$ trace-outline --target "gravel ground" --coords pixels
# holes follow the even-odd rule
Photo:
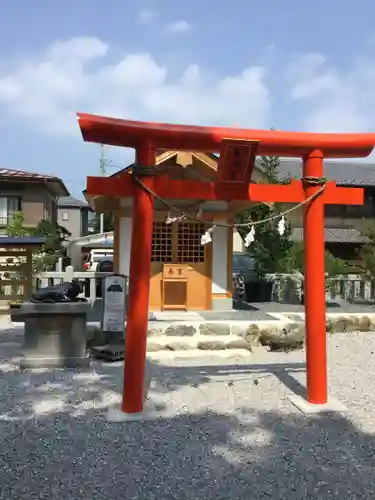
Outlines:
[[[62,370],[19,373],[16,366],[20,350],[21,333],[4,331],[0,336],[0,499],[47,498],[51,500],[102,499],[176,499],[180,500],[261,499],[375,499],[375,443],[374,439],[375,403],[370,391],[375,385],[374,353],[375,334],[336,334],[329,339],[331,395],[346,404],[349,410],[347,415],[303,416],[287,401],[290,390],[300,391],[305,379],[303,352],[266,353],[262,348],[253,353],[227,358],[205,355],[192,359],[160,359],[153,361],[154,382],[150,396],[159,406],[160,419],[148,422],[112,423],[107,421],[107,409],[118,402],[122,369],[121,364],[108,365],[94,364],[90,371],[82,373]]]

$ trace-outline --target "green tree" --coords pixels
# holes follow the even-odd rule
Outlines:
[[[30,231],[25,225],[25,220],[23,212],[19,211],[20,212],[15,212],[11,220],[8,224],[6,228],[6,233],[8,236],[19,237],[30,236]]]
[[[45,270],[53,269],[59,258],[65,255],[66,249],[63,243],[72,235],[67,229],[55,222],[43,218],[38,224],[36,228],[32,233],[36,236],[40,236],[46,238],[46,241],[42,248],[42,252],[36,256],[38,266]]]
[[[285,273],[304,272],[304,248],[303,243],[291,241],[292,229],[290,222],[286,222],[285,232],[281,236],[278,231],[278,224],[279,218],[271,222],[255,225],[255,240],[248,249],[249,253],[255,258],[258,274],[271,273]],[[280,159],[276,157],[267,157],[263,156],[256,159],[256,165],[265,175],[264,183],[285,184],[290,183],[290,178],[286,177],[282,178],[280,172]],[[267,219],[285,210],[285,205],[277,204],[267,205],[263,204],[240,213],[237,222],[244,223],[249,220],[256,221]],[[329,251],[325,249],[325,268],[327,277],[332,277],[347,273],[349,269],[347,262],[339,258],[334,257]],[[368,250],[366,254],[368,262],[373,258],[373,269],[375,277],[375,224],[373,230],[373,241],[372,252]],[[242,227],[239,231],[243,239],[250,229]]]
[[[367,242],[363,244],[358,253],[359,260],[358,265],[359,271],[372,278],[375,278],[375,223],[371,221],[364,220],[359,228],[361,234],[367,238]]]
[[[38,224],[36,228],[31,228],[26,226],[23,212],[16,212],[9,223],[6,228],[6,235],[15,237],[36,236],[41,236],[46,238],[46,242],[40,250],[34,254],[34,269],[36,272],[44,270],[48,270],[53,268],[59,258],[64,255],[65,249],[63,244],[71,234],[71,233],[57,223],[43,218]]]
[[[285,268],[285,272],[291,273],[298,271],[304,275],[304,246],[303,242],[295,242],[291,248],[284,262]],[[325,251],[325,272],[327,277],[332,278],[339,275],[347,274],[349,270],[349,266],[345,260],[335,257],[327,248]]]
[[[53,222],[47,219],[42,219],[38,224],[33,234],[37,236],[42,236],[46,238],[46,242],[44,246],[44,252],[58,252],[63,253],[64,249],[62,244],[67,241],[71,234],[66,228],[60,225],[56,222]]]
[[[258,274],[284,272],[287,260],[290,252],[293,246],[291,239],[292,228],[290,223],[286,220],[285,231],[281,236],[278,231],[278,223],[280,219],[276,219],[263,224],[255,225],[255,240],[248,249],[248,251],[256,261],[256,270]],[[270,218],[280,213],[281,207],[276,204],[261,204],[244,211],[238,215],[237,222],[243,224],[249,222],[249,227],[243,227],[239,228],[239,232],[244,239],[249,231],[250,223]],[[264,174],[265,178],[264,183],[285,183],[285,180],[281,180],[279,171],[280,161],[278,157],[267,157],[263,156],[256,159],[256,165]]]

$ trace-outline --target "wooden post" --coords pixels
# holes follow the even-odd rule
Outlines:
[[[150,279],[152,244],[153,210],[153,197],[135,181],[134,190],[132,221],[132,229],[130,259],[128,307],[125,349],[123,395],[122,404],[122,411],[126,413],[139,413],[143,410],[144,390],[144,380],[146,357]],[[156,152],[154,148],[145,143],[136,150],[136,163],[145,166],[155,165],[156,157]],[[142,177],[142,182],[152,189],[153,177]]]
[[[324,236],[324,204],[322,196],[317,196],[305,206],[304,215],[304,264],[305,288],[304,292],[305,304],[306,342],[307,388],[307,402],[315,404],[327,404],[327,366],[326,343],[326,316],[325,289]],[[303,171],[303,176],[321,178],[323,174],[323,155],[321,151],[315,150],[304,158]],[[307,198],[313,195],[320,187],[305,183],[305,192]]]
[[[26,251],[26,260],[24,270],[24,275],[25,279],[24,286],[24,296],[26,300],[30,300],[32,296],[33,290],[33,272],[32,261],[33,249],[31,248],[27,248]]]

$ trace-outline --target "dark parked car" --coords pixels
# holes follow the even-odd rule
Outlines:
[[[105,273],[112,273],[113,271],[113,257],[111,256],[106,255],[103,259],[99,261],[96,268],[96,272]],[[101,277],[100,277],[96,279],[96,291],[97,297],[102,297],[103,278]]]
[[[255,260],[251,256],[251,255],[245,252],[233,252],[232,269],[233,287],[234,297],[242,299],[245,298],[245,291],[246,283],[250,280],[254,278],[255,264]]]
[[[96,267],[95,272],[100,273],[113,273],[113,257],[108,255],[102,257],[102,259],[98,260]],[[103,278],[99,276],[96,280],[96,297],[101,299],[102,295]],[[86,296],[90,296],[90,278],[85,281],[85,289],[86,287],[85,294]]]

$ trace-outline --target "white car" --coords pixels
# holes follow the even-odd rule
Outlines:
[[[91,271],[95,272],[99,263],[104,261],[108,261],[113,262],[113,250],[101,250],[91,250],[84,260],[83,267],[85,271]]]

